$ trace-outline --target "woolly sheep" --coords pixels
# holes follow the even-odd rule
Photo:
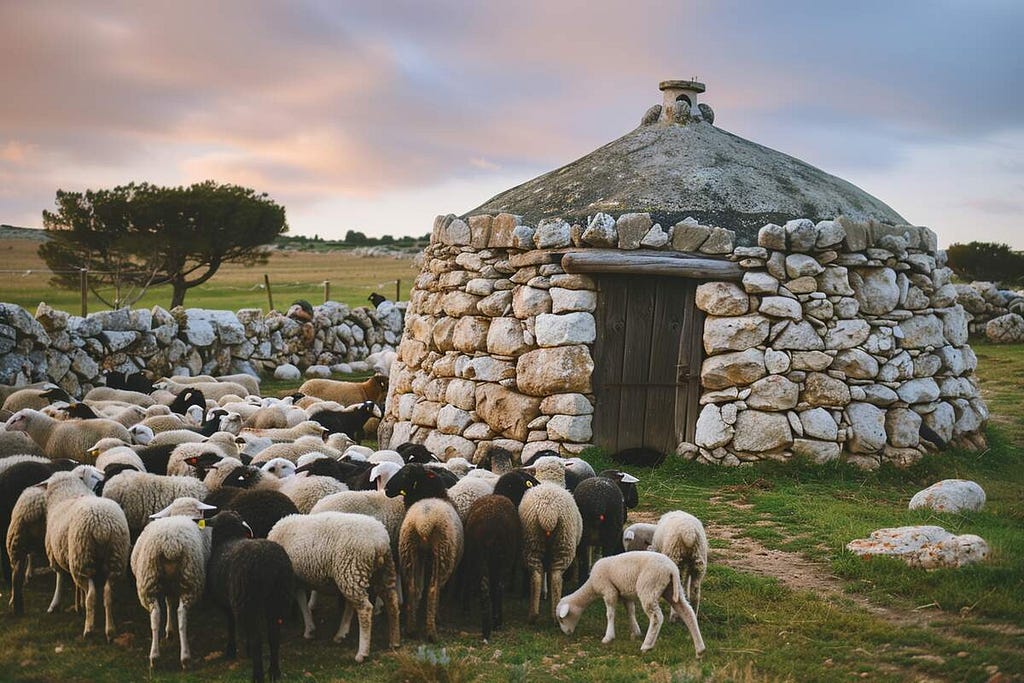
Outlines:
[[[55,400],[69,401],[70,397],[55,385],[47,382],[26,386],[16,387],[0,386],[0,411],[6,411],[12,414],[24,408],[31,408],[39,410],[49,405]],[[52,391],[57,388],[64,396]]]
[[[530,465],[524,468],[543,483],[548,482],[566,488],[566,462],[561,458],[557,456],[542,456],[542,457],[534,459]]]
[[[11,520],[8,527],[5,548],[11,567],[11,593],[10,604],[16,616],[23,614],[24,588],[31,557],[37,561],[45,557],[46,510],[45,490],[38,486],[30,486],[24,490],[18,498],[11,512]]]
[[[648,523],[634,523],[625,529],[623,533],[623,543],[626,551],[643,550],[650,550],[656,525]]]
[[[474,477],[465,477],[448,489],[448,496],[455,508],[461,521],[465,523],[467,514],[474,503],[479,499],[494,492],[494,482],[485,479]]]
[[[348,490],[348,486],[333,477],[302,474],[296,474],[296,467],[294,463],[283,458],[276,458],[261,466],[263,471],[277,478],[276,489],[294,501],[300,513],[308,513],[316,503],[326,496]]]
[[[94,465],[101,470],[106,470],[107,466],[116,463],[129,465],[139,471],[146,471],[145,465],[139,455],[131,448],[125,445],[117,445],[101,451],[95,458]],[[92,453],[100,449],[95,447],[89,451],[91,457]]]
[[[42,455],[32,455],[27,454],[23,455],[11,455],[0,458],[0,473],[4,472],[8,468],[18,463],[25,462],[31,462],[46,463],[51,461],[51,459]]]
[[[300,456],[307,453],[317,452],[336,458],[340,457],[341,453],[330,447],[318,436],[305,435],[299,437],[293,441],[273,443],[253,456],[252,465],[262,464],[276,458],[285,458],[296,464]]]
[[[63,577],[69,574],[77,589],[85,594],[86,615],[83,635],[88,637],[95,629],[97,595],[102,590],[105,615],[105,631],[108,642],[116,634],[113,618],[113,581],[125,573],[130,547],[129,529],[123,511],[112,501],[97,497],[82,479],[82,473],[77,469],[70,472],[56,472],[47,480],[46,491],[47,521],[45,543],[48,560],[57,573],[55,592],[48,612],[52,612],[59,606]]]
[[[170,454],[166,470],[168,475],[175,476],[197,476],[197,468],[188,461],[208,456],[207,460],[214,460],[235,455],[216,442],[203,441],[205,442],[184,443],[177,445]]]
[[[338,408],[313,406],[308,409],[310,420],[317,422],[327,428],[330,433],[343,433],[349,435],[358,443],[366,438],[366,424],[372,418],[381,418],[382,414],[379,406],[372,401],[365,401],[354,405]]]
[[[388,533],[396,550],[401,525],[406,513],[404,502],[401,498],[390,498],[382,491],[343,491],[324,497],[311,509],[310,514],[328,511],[367,515],[376,519],[383,524]]]
[[[492,628],[500,628],[503,623],[503,600],[505,580],[514,566],[521,540],[520,524],[516,507],[506,496],[490,494],[476,500],[469,509],[465,519],[465,568],[469,585],[479,585],[482,626],[482,636],[485,641],[490,640]]]
[[[517,508],[521,502],[527,490],[540,484],[541,482],[523,469],[516,469],[501,475],[495,484],[494,489],[494,493],[498,495],[502,495],[510,499]]]
[[[557,483],[542,481],[539,485],[531,487],[525,493],[519,506],[519,514],[523,536],[523,560],[530,573],[530,595],[529,618],[534,622],[539,616],[542,579],[546,568],[553,615],[555,606],[561,596],[564,571],[573,563],[583,530],[583,521],[572,495]]]
[[[100,401],[118,401],[128,404],[132,404],[147,407],[155,404],[156,402],[152,396],[138,392],[101,386],[93,388],[86,393],[83,398],[83,402],[90,403]]]
[[[275,442],[291,442],[302,436],[309,435],[322,437],[327,429],[318,423],[308,420],[286,429],[263,429],[243,428],[240,433],[268,437]]]
[[[180,378],[168,378],[156,383],[157,388],[166,389],[172,393],[178,394],[188,389],[201,391],[206,398],[217,401],[223,397],[230,395],[242,397],[249,395],[249,389],[238,382],[223,382],[217,381],[211,382],[205,381],[185,383],[180,382]]]
[[[380,375],[376,375],[361,382],[352,382],[328,379],[311,379],[304,382],[299,388],[298,392],[304,395],[336,402],[345,406],[361,403],[365,401],[382,402],[387,392],[387,377]]]
[[[400,643],[395,569],[387,532],[381,522],[364,515],[335,512],[322,512],[309,515],[291,515],[278,522],[267,536],[269,540],[280,543],[290,558],[297,578],[303,586],[321,593],[340,593],[345,600],[346,610],[334,639],[338,643],[348,634],[352,610],[357,614],[359,625],[359,644],[355,658],[360,663],[369,655],[373,607],[369,599],[371,593],[383,596],[389,624],[389,646],[395,649]],[[305,623],[304,638],[313,639],[315,628],[303,588],[295,594]]]
[[[191,659],[188,641],[187,610],[201,598],[205,587],[207,562],[210,556],[211,536],[209,531],[201,528],[204,512],[212,508],[193,497],[180,497],[163,509],[151,515],[152,521],[141,533],[131,553],[131,565],[136,581],[139,602],[150,615],[151,645],[149,656],[150,668],[154,667],[159,656],[159,637],[161,617],[161,602],[166,600],[168,608],[166,638],[173,634],[173,620],[170,612],[172,601],[178,601],[177,616],[181,666],[186,669]]]
[[[651,545],[652,549],[665,555],[678,567],[686,588],[686,596],[696,613],[699,613],[701,586],[707,567],[708,543],[704,527],[700,520],[691,514],[681,511],[673,511],[664,514],[659,520],[653,536]]]
[[[204,502],[216,504],[214,499],[218,494],[231,493],[222,504],[216,506],[222,510],[231,510],[237,512],[250,527],[255,538],[266,538],[271,528],[281,519],[291,514],[300,514],[294,502],[284,494],[272,489],[236,489],[232,487],[224,487],[212,494]]]
[[[637,599],[650,621],[646,636],[641,646],[641,652],[646,652],[655,646],[664,619],[658,600],[665,598],[674,614],[683,620],[689,630],[698,657],[706,650],[697,622],[695,612],[686,601],[682,588],[678,569],[673,562],[663,555],[649,551],[633,551],[614,556],[602,558],[594,565],[590,578],[581,588],[559,601],[556,608],[556,617],[564,634],[572,634],[585,608],[596,599],[603,598],[606,608],[607,627],[602,643],[610,643],[615,637],[615,618],[616,604],[621,601],[626,605],[632,636],[637,637],[641,632],[634,613]]]
[[[45,455],[51,458],[79,458],[98,441],[105,437],[113,437],[121,439],[126,442],[130,441],[130,435],[124,426],[116,422],[105,419],[58,421],[32,409],[23,409],[7,420],[5,427],[7,431],[25,431],[41,447]]]
[[[574,491],[579,484],[588,479],[596,476],[596,472],[591,465],[582,459],[577,457],[571,457],[563,460],[565,467],[566,488],[570,491]]]
[[[288,602],[294,594],[295,575],[288,555],[279,544],[263,539],[251,539],[252,531],[236,512],[224,510],[209,520],[213,529],[211,553],[208,565],[208,594],[223,610],[228,618],[229,632],[225,655],[232,660],[237,655],[236,626],[241,625],[252,662],[252,680],[262,682],[264,678],[262,655],[262,630],[266,631],[270,650],[269,675],[272,682],[280,680],[280,638],[281,624],[287,613]]]
[[[177,498],[190,497],[202,500],[208,495],[208,489],[204,483],[192,477],[174,476],[165,476],[141,472],[125,471],[105,481],[103,485],[102,496],[117,503],[124,512],[132,538],[138,538],[152,515],[166,508]]]
[[[260,379],[244,372],[226,375],[214,376],[209,375],[181,376],[166,377],[161,379],[172,382],[177,385],[182,385],[193,387],[200,385],[212,383],[233,383],[242,385],[248,394],[259,396],[260,392]]]
[[[6,431],[5,428],[0,428],[0,460],[16,455],[43,455],[43,450],[26,433]]]
[[[624,551],[622,539],[622,529],[624,521],[624,509],[623,496],[615,481],[608,478],[595,476],[582,480],[573,492],[573,497],[579,510],[583,523],[583,534],[577,549],[577,568],[580,584],[586,581],[591,563],[592,551],[594,547],[599,547],[604,558]]]

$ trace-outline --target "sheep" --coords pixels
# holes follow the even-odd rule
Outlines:
[[[166,638],[173,634],[173,620],[170,612],[172,600],[178,600],[177,615],[181,667],[186,669],[191,659],[188,641],[187,610],[200,599],[204,592],[206,577],[206,566],[211,552],[211,536],[209,531],[204,529],[203,513],[212,508],[193,497],[180,497],[163,509],[151,515],[152,522],[142,531],[131,553],[131,567],[136,580],[139,603],[150,614],[151,644],[149,656],[150,669],[154,668],[159,655],[159,637],[161,617],[161,601],[166,600],[168,608]]]
[[[208,496],[205,502],[214,505],[221,510],[231,510],[239,514],[250,527],[254,538],[266,538],[271,528],[281,519],[291,514],[300,514],[294,502],[284,494],[272,489],[238,489],[230,486],[222,488]]]
[[[113,437],[121,439],[126,442],[130,441],[130,435],[124,426],[116,422],[104,419],[59,421],[49,417],[33,409],[23,409],[8,419],[5,425],[5,430],[26,432],[41,447],[45,455],[51,458],[78,458],[94,444],[104,437]]]
[[[483,640],[488,641],[491,636],[492,627],[501,628],[503,621],[503,600],[505,579],[514,565],[521,540],[521,530],[516,506],[506,496],[490,494],[477,499],[469,509],[465,519],[465,564],[468,582],[472,585],[479,585]]]
[[[664,514],[659,520],[653,536],[651,545],[652,549],[665,555],[679,568],[680,575],[685,577],[686,597],[692,606],[695,613],[699,613],[701,586],[707,567],[708,543],[704,527],[700,520],[691,514],[681,511],[673,511]]]
[[[572,564],[583,533],[583,521],[572,495],[557,483],[542,481],[539,485],[531,487],[525,493],[519,506],[519,514],[523,536],[523,560],[530,573],[530,595],[529,618],[532,623],[539,617],[542,578],[547,571],[553,618],[556,604],[561,596],[564,571]]]
[[[352,610],[357,614],[359,623],[359,643],[355,660],[360,663],[369,655],[373,608],[370,598],[370,592],[383,595],[389,626],[389,646],[395,649],[400,644],[396,574],[388,534],[381,522],[364,515],[335,512],[322,512],[309,515],[291,515],[278,522],[268,535],[268,539],[281,544],[291,560],[297,579],[304,587],[295,593],[304,621],[304,638],[313,639],[315,628],[308,603],[305,597],[305,587],[321,593],[340,593],[345,600],[346,609],[334,639],[338,643],[348,634]]]
[[[348,490],[347,485],[333,477],[327,476],[310,475],[301,473],[297,476],[294,463],[282,458],[278,458],[265,463],[261,469],[277,478],[276,488],[294,502],[300,513],[308,513],[317,502],[328,495]]]
[[[383,375],[375,375],[361,382],[355,382],[327,379],[312,379],[305,381],[297,391],[303,395],[336,402],[345,406],[370,401],[377,403],[383,402],[387,392],[388,379]]]
[[[447,488],[439,472],[416,463],[406,465],[388,481],[384,491],[390,497],[402,496],[407,509],[399,534],[399,551],[404,595],[406,599],[406,625],[410,634],[416,631],[418,608],[424,581],[428,579],[426,610],[426,637],[432,642],[437,641],[436,616],[440,592],[458,565],[462,555],[464,543],[464,530],[459,516],[447,495]]]
[[[296,425],[285,429],[265,429],[243,428],[240,433],[249,435],[269,437],[273,442],[291,442],[302,436],[307,435],[322,437],[328,430],[319,423],[307,420]]]
[[[20,387],[3,399],[0,411],[5,411],[13,414],[25,408],[40,410],[48,406],[55,400],[62,400],[70,402],[71,398],[67,393],[60,390],[63,394],[53,392],[52,389],[57,389],[56,385],[46,383],[41,386],[33,387]]]
[[[24,613],[23,601],[24,585],[27,575],[31,557],[38,559],[45,557],[46,506],[44,489],[40,486],[30,486],[21,493],[11,511],[11,521],[6,530],[6,538],[5,551],[9,559],[11,570],[11,593],[10,604],[15,614],[20,615]]]
[[[622,529],[624,521],[624,506],[622,494],[615,481],[604,477],[590,477],[580,482],[573,493],[573,497],[579,510],[583,523],[583,534],[577,549],[576,565],[580,584],[586,581],[591,563],[592,549],[596,546],[600,548],[602,556],[606,557],[623,552]]]
[[[402,456],[406,463],[415,462],[425,464],[431,462],[440,462],[438,458],[429,451],[426,447],[420,444],[408,442],[398,446],[395,450]]]
[[[30,462],[47,463],[51,461],[51,459],[41,455],[27,455],[11,455],[0,458],[0,473],[4,472],[8,468],[22,462]]]
[[[494,487],[494,493],[498,495],[502,495],[509,498],[517,508],[521,502],[526,491],[535,486],[539,485],[540,481],[534,477],[529,473],[522,469],[515,469],[500,476]]]
[[[43,455],[43,450],[25,432],[13,432],[0,429],[0,459],[16,455]]]
[[[484,479],[473,477],[465,477],[449,488],[447,494],[458,514],[461,521],[465,524],[467,515],[473,504],[479,499],[494,492],[494,483]]]
[[[204,441],[193,443],[183,443],[174,447],[168,459],[166,471],[169,476],[197,476],[197,469],[194,463],[198,460],[207,465],[219,459],[236,455],[233,442],[230,448],[226,448],[219,442]]]
[[[634,523],[625,529],[623,533],[623,543],[626,551],[641,550],[652,550],[651,546],[656,525],[648,523]]]
[[[233,395],[244,397],[250,394],[249,388],[237,382],[204,381],[192,382],[181,382],[182,378],[166,378],[155,384],[158,389],[165,389],[174,394],[179,394],[190,389],[194,391],[201,391],[205,398],[217,401],[226,395]]]
[[[169,404],[169,408],[174,414],[185,415],[191,406],[195,406],[201,409],[205,412],[207,405],[205,396],[201,390],[197,388],[189,387],[177,394]]]
[[[102,496],[117,503],[124,512],[132,539],[137,539],[149,521],[151,516],[167,507],[177,498],[188,497],[204,500],[208,494],[208,489],[204,483],[192,477],[174,476],[167,476],[131,471],[124,471],[104,481],[102,489]]]
[[[129,465],[139,471],[147,471],[141,457],[129,446],[113,439],[106,438],[101,440],[85,454],[99,470],[105,470],[109,464],[119,463]]]
[[[632,636],[637,637],[641,631],[635,615],[635,604],[638,599],[650,621],[646,636],[641,646],[641,652],[646,652],[655,646],[663,621],[663,616],[659,603],[660,598],[665,598],[674,614],[683,620],[689,630],[698,658],[706,650],[697,622],[696,615],[683,594],[678,567],[669,559],[659,553],[648,551],[633,551],[614,556],[602,558],[594,566],[590,578],[580,589],[560,600],[556,608],[558,624],[566,635],[572,634],[585,608],[596,599],[603,598],[606,608],[607,628],[601,643],[610,643],[615,637],[614,619],[617,601],[626,603]]]
[[[567,490],[574,491],[579,484],[588,479],[596,476],[596,472],[590,464],[578,457],[564,459],[566,486]]]
[[[148,407],[155,404],[156,400],[150,395],[134,391],[100,386],[93,388],[86,393],[83,398],[83,402],[91,403],[97,401],[119,401],[127,404],[138,405],[144,407]]]
[[[401,466],[405,464],[405,462],[401,455],[397,451],[389,449],[375,450],[367,459],[369,463],[378,464],[384,462],[391,462]]]
[[[213,376],[209,375],[181,376],[164,377],[162,379],[178,385],[192,386],[215,382],[224,383],[235,383],[244,386],[249,394],[259,396],[260,394],[260,379],[247,373],[236,373],[227,375]]]
[[[86,616],[83,636],[87,637],[94,632],[98,594],[102,590],[105,615],[105,631],[108,642],[116,634],[113,618],[113,581],[124,574],[131,545],[128,525],[124,512],[112,501],[97,497],[82,479],[82,473],[77,469],[70,472],[56,472],[47,480],[46,500],[47,518],[45,545],[48,560],[57,573],[55,592],[48,611],[52,613],[59,605],[63,576],[70,575],[77,589],[85,593]]]
[[[246,635],[246,642],[252,662],[252,680],[264,681],[261,626],[265,624],[270,651],[269,674],[271,681],[278,681],[281,675],[279,658],[281,625],[287,611],[288,602],[294,593],[295,575],[288,555],[279,544],[263,539],[251,539],[252,530],[235,511],[222,511],[209,520],[213,529],[211,553],[208,564],[207,592],[227,615],[229,633],[225,655],[232,660],[237,655],[236,638],[236,626],[240,623]]]
[[[499,447],[493,446],[488,449],[480,460],[476,463],[478,468],[491,471],[500,476],[512,470],[512,462],[513,456],[510,450]]]
[[[530,465],[524,468],[543,483],[553,483],[563,488],[566,488],[566,462],[558,456],[544,456],[533,459]]]
[[[404,501],[400,498],[390,498],[382,491],[354,491],[350,490],[332,494],[318,501],[308,514],[314,514],[328,511],[367,515],[376,519],[382,523],[392,540],[392,544],[396,550],[401,525],[406,513]]]
[[[252,464],[261,464],[276,458],[284,458],[296,463],[301,455],[314,452],[322,453],[336,459],[341,457],[341,453],[330,447],[318,436],[310,436],[306,435],[298,438],[291,442],[274,443],[253,455]]]
[[[611,469],[607,469],[600,472],[598,476],[608,478],[616,482],[623,497],[623,520],[626,520],[629,509],[633,509],[637,507],[639,500],[637,486],[639,479],[625,472]]]
[[[379,418],[383,415],[378,405],[372,401],[366,401],[337,410],[326,408],[316,409],[312,407],[309,411],[310,417],[309,419],[322,425],[331,433],[344,433],[353,438],[357,443],[362,441],[366,436],[364,427],[368,420],[374,417]]]
[[[56,385],[49,381],[43,381],[30,384],[17,386],[0,384],[0,411],[3,410],[2,406],[11,395],[19,391],[32,390],[36,390],[43,392],[53,389],[59,390],[68,397],[62,400],[70,400],[70,396]],[[30,406],[21,406],[24,407],[32,407]],[[17,411],[9,411],[13,413]]]
[[[475,469],[474,465],[464,458],[460,457],[454,457],[447,460],[443,465],[447,469],[461,479],[465,477],[471,470]]]

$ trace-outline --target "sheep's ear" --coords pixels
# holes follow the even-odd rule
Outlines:
[[[558,606],[557,614],[559,618],[563,619],[567,618],[570,612],[570,607],[568,603],[563,603]]]
[[[149,516],[151,520],[152,519],[157,519],[170,516],[171,506],[168,506],[160,511]]]
[[[216,506],[210,505],[202,502],[198,502],[197,509],[203,511],[216,510],[217,508]]]
[[[252,529],[250,525],[246,522],[242,520],[242,524],[246,531],[247,538],[251,539],[255,537]]]
[[[623,537],[624,541],[632,541],[634,538],[634,531],[632,530],[626,530],[624,533]]]
[[[639,479],[625,472],[620,472],[621,477],[620,480],[624,483],[638,483]]]

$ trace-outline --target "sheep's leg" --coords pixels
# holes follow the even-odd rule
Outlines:
[[[266,616],[267,620],[268,641],[270,657],[269,666],[269,678],[272,683],[280,680],[281,676],[280,665],[281,622],[275,614],[269,612]]]
[[[105,634],[108,642],[112,641],[116,633],[116,629],[113,616],[113,608],[114,602],[112,582],[111,577],[108,577],[105,583],[103,591],[104,616],[105,620]]]
[[[636,618],[636,602],[633,600],[626,600],[626,605],[627,613],[630,623],[631,636],[634,638],[639,637],[641,633],[641,629]]]
[[[180,645],[180,660],[182,669],[186,669],[191,661],[187,632],[187,612],[188,604],[183,600],[179,600],[177,612],[178,624],[178,630]]]
[[[303,638],[309,640],[313,639],[315,634],[315,625],[304,588],[296,588],[295,597],[304,621],[304,631]]]
[[[531,567],[530,582],[530,596],[529,619],[530,623],[535,622],[539,615],[543,577],[543,573],[540,567]]]
[[[702,655],[706,648],[701,635],[697,621],[696,615],[693,609],[686,600],[681,600],[676,603],[671,603],[672,611],[682,619],[690,633],[698,657]]]
[[[419,567],[410,567],[404,572],[405,594],[406,600],[405,604],[406,616],[406,629],[409,636],[414,637],[417,631],[417,620],[419,603],[422,589],[422,572]]]
[[[339,628],[334,637],[335,642],[342,642],[347,636],[350,630],[351,623],[354,613],[352,603],[342,596],[343,606],[343,611],[340,623]]]
[[[694,614],[699,616],[699,608],[701,593],[701,578],[699,576],[691,578],[691,585],[692,595],[688,594],[688,601],[692,607]]]
[[[427,584],[426,625],[426,636],[429,642],[437,642],[436,619],[440,593],[441,574],[437,556],[435,555],[429,580]]]
[[[176,632],[177,627],[175,619],[171,617],[175,612],[171,596],[167,596],[165,599],[166,611],[168,615],[167,624],[166,622],[164,636],[165,640],[170,640]]]
[[[653,602],[646,600],[642,600],[641,604],[650,621],[647,633],[641,647],[641,652],[645,652],[653,648],[657,641],[664,618],[663,614],[656,598]]]
[[[557,606],[562,597],[563,581],[563,574],[561,569],[553,569],[550,573],[550,601],[552,618],[557,625]]]
[[[615,637],[615,627],[616,607],[617,597],[606,595],[604,598],[606,609],[606,631],[602,641],[603,644],[609,644]]]
[[[389,647],[393,648],[397,648],[401,645],[399,614],[400,610],[398,597],[398,593],[394,585],[385,588],[384,594],[385,606],[388,621]]]
[[[28,568],[28,563],[27,558],[19,558],[12,563],[12,577],[10,605],[16,615],[22,615],[24,612],[23,600],[24,592],[24,585]]]
[[[308,606],[310,611],[316,610],[318,606],[319,600],[319,594],[316,590],[312,590],[310,594],[308,602]]]
[[[228,622],[228,641],[226,645],[225,652],[226,658],[233,659],[237,658],[237,620],[234,611],[226,607],[225,612]]]
[[[361,602],[357,603],[355,610],[357,614],[359,622],[359,644],[357,653],[355,657],[355,662],[361,662],[369,655],[372,631],[372,626],[373,606],[365,596],[364,596]]]
[[[50,604],[47,610],[48,613],[52,613],[59,608],[64,579],[64,574],[60,569],[55,567],[56,579],[54,593]]]
[[[83,637],[88,637],[94,632],[95,626],[95,611],[97,599],[97,592],[94,580],[89,577],[85,597],[85,624],[83,633]]]
[[[157,599],[152,601],[150,608],[151,646],[149,657],[150,665],[151,670],[154,666],[159,656],[159,651],[161,611],[160,601]],[[171,618],[169,611],[168,618]]]

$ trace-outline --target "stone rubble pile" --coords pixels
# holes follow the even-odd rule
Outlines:
[[[924,525],[880,529],[872,532],[867,539],[857,539],[847,544],[846,549],[866,559],[876,556],[891,556],[902,560],[909,565],[926,569],[955,568],[984,561],[990,552],[987,542],[979,536],[971,534],[955,535],[938,526]]]
[[[741,283],[709,282],[697,288],[697,306],[705,312],[702,410],[697,422],[696,448],[684,443],[679,451],[705,462],[735,465],[747,461],[804,456],[820,463],[843,458],[866,468],[888,461],[902,467],[915,462],[930,448],[952,444],[978,449],[985,443],[981,430],[988,416],[974,372],[978,360],[968,344],[968,318],[950,281],[951,271],[936,261],[936,235],[928,228],[833,221],[792,220],[784,226],[769,224],[760,229],[757,247],[737,247],[734,255],[746,271]]]
[[[34,317],[18,305],[0,303],[0,383],[14,385],[46,380],[53,381],[76,397],[102,383],[102,373],[111,370],[130,372],[145,370],[155,376],[186,374],[272,373],[277,366],[288,363],[300,367],[359,363],[372,353],[395,347],[401,339],[406,304],[386,301],[377,309],[365,307],[351,308],[335,301],[314,307],[313,319],[306,321],[275,311],[264,315],[260,309],[244,309],[236,312],[177,307],[169,311],[157,306],[150,310],[125,308],[95,313],[83,318],[40,304]]]
[[[970,334],[974,336],[984,336],[995,343],[1024,343],[1024,320],[1021,316],[1024,312],[1024,292],[998,289],[994,283],[985,281],[975,281],[968,284],[953,285],[957,291],[958,301],[964,308],[968,316],[968,326]]]

